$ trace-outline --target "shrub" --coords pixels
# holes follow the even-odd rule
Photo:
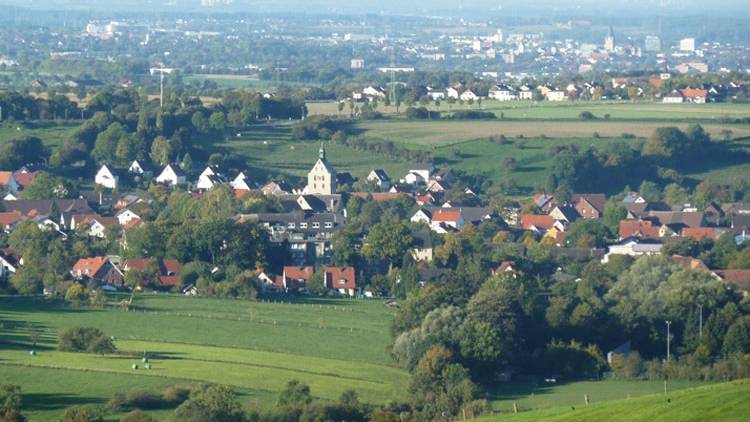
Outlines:
[[[596,118],[596,116],[592,113],[588,111],[582,111],[578,116],[580,120],[595,120]]]
[[[141,410],[137,409],[130,412],[120,419],[120,422],[155,422],[156,420]]]
[[[163,401],[172,405],[176,405],[180,404],[189,398],[189,396],[193,388],[192,386],[176,385],[165,387],[161,392],[161,397]]]
[[[103,422],[102,412],[98,407],[90,406],[75,406],[66,409],[59,422]]]
[[[460,110],[455,112],[454,112],[451,118],[457,120],[475,120],[492,119],[496,119],[495,113],[489,112],[485,112],[473,110]]]
[[[101,354],[114,352],[116,349],[111,339],[98,329],[90,327],[75,327],[62,332],[59,337],[58,346],[58,350],[69,352],[80,352],[97,353]]]

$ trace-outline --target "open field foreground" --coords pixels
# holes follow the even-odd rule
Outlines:
[[[537,421],[541,420],[557,422],[576,421],[715,421],[746,421],[750,410],[750,379],[734,382],[700,387],[671,392],[667,394],[654,394],[638,398],[634,398],[602,403],[593,402],[587,406],[582,401],[579,405],[559,407],[547,410],[528,412],[515,415],[496,415],[492,417],[477,419],[478,422],[503,421]]]
[[[248,409],[269,408],[289,380],[299,380],[309,385],[314,396],[335,401],[346,389],[353,389],[369,403],[384,403],[405,398],[410,374],[395,366],[385,350],[389,341],[388,328],[393,312],[378,301],[308,299],[292,302],[264,302],[157,295],[144,295],[136,298],[134,310],[127,312],[113,306],[105,309],[72,308],[40,298],[0,296],[0,380],[22,386],[24,410],[32,420],[56,420],[65,407],[84,404],[104,405],[114,393],[137,389],[156,392],[167,386],[202,382],[229,385],[235,389],[242,404]],[[488,392],[487,396],[496,412],[509,412],[515,401],[521,410],[542,409],[579,404],[584,394],[590,394],[593,403],[662,392],[662,381],[605,381],[601,382],[577,382],[553,385],[506,384]],[[115,337],[118,353],[110,355],[59,352],[55,350],[57,334],[65,329],[80,326],[96,327]],[[36,331],[41,337],[36,356],[29,355],[31,336]],[[158,409],[148,413],[159,419],[169,419],[172,409]],[[698,383],[677,381],[670,383],[670,389],[693,387]],[[145,352],[152,369],[145,370],[140,360]],[[114,411],[107,416],[115,419],[120,414]]]
[[[346,389],[353,389],[372,403],[384,403],[404,396],[409,374],[393,366],[385,350],[388,340],[388,325],[393,313],[380,302],[308,300],[297,303],[271,303],[161,296],[143,296],[136,299],[136,309],[127,312],[114,308],[105,310],[63,307],[40,298],[0,297],[0,379],[22,385],[32,420],[53,420],[65,406],[90,403],[105,404],[113,392],[135,387],[157,391],[163,386],[196,382],[205,382],[229,385],[238,390],[240,399],[246,407],[270,406],[288,381],[295,379],[308,384],[316,397],[336,400]],[[80,326],[96,327],[115,337],[118,354],[99,355],[55,351],[56,336],[63,329]],[[30,334],[34,331],[42,333],[36,356],[30,355]],[[153,368],[133,370],[131,364],[138,364],[145,351]],[[77,388],[59,388],[62,379],[69,379]],[[60,390],[78,392],[58,397]],[[46,379],[61,380],[47,384]]]

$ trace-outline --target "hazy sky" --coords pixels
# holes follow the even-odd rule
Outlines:
[[[702,13],[721,14],[730,14],[736,17],[750,14],[748,6],[749,0],[568,0],[368,0],[234,0],[232,6],[213,10],[270,12],[353,13],[424,14],[450,14],[459,10],[459,6],[463,5],[464,12],[483,12],[491,11],[511,13],[540,13],[551,12],[587,15],[600,13],[653,14],[693,15]],[[77,9],[108,10],[114,9],[135,11],[163,10],[206,10],[200,7],[200,0],[0,0],[0,4],[8,4],[35,8],[52,9],[73,8]]]

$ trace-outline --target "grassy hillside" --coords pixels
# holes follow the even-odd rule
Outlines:
[[[317,397],[336,399],[347,389],[355,389],[367,402],[382,403],[404,396],[409,374],[393,366],[385,350],[389,341],[388,326],[393,315],[381,302],[373,301],[309,299],[296,302],[275,303],[159,295],[142,295],[135,300],[135,309],[127,312],[114,307],[105,309],[69,308],[42,298],[0,297],[0,380],[20,384],[25,394],[25,408],[33,420],[54,420],[65,406],[92,403],[104,404],[113,393],[137,386],[156,391],[162,386],[195,382],[209,382],[229,385],[239,390],[241,402],[247,407],[272,405],[280,391],[289,380],[297,379],[307,383]],[[74,326],[94,326],[115,337],[119,354],[102,356],[55,351],[57,333]],[[37,356],[30,356],[30,334],[35,331],[42,334]],[[152,369],[131,369],[145,351],[150,357]],[[70,384],[46,383],[46,379],[70,379]]]
[[[590,405],[584,405],[582,398],[579,405],[560,407],[547,410],[498,415],[477,420],[478,422],[507,421],[517,422],[542,420],[555,422],[578,421],[642,421],[646,422],[657,421],[745,421],[750,413],[750,379],[735,382],[711,385],[671,392],[667,394],[655,394],[646,396],[603,403],[597,403],[594,394]]]

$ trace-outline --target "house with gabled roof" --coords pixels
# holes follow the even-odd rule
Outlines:
[[[284,266],[281,278],[282,286],[285,291],[296,290],[305,288],[312,277],[314,273],[314,268],[311,266],[305,266],[301,267],[297,266]]]
[[[72,277],[76,280],[90,282],[111,286],[113,288],[121,288],[124,283],[124,277],[122,272],[112,263],[108,257],[102,256],[79,259],[70,271]]]
[[[34,181],[39,173],[38,171],[30,171],[24,168],[13,173],[14,177],[19,186],[19,189],[22,190],[24,189]]]
[[[555,219],[551,216],[547,215],[527,214],[522,214],[520,217],[520,221],[522,229],[540,233],[540,232],[544,232],[552,228],[555,223]]]
[[[620,239],[631,238],[659,238],[661,235],[660,225],[650,220],[622,220],[619,224],[619,235]]]
[[[114,190],[118,189],[119,181],[119,176],[117,175],[105,164],[100,167],[95,176],[94,181],[96,185],[109,189]]]
[[[352,267],[324,267],[325,286],[329,289],[334,290],[343,295],[351,296],[355,296],[357,287],[356,278],[356,270]]]
[[[145,161],[141,160],[133,160],[128,169],[128,173],[135,175],[140,175],[146,177],[150,177],[153,175],[153,171],[150,166],[147,165]]]
[[[1,229],[7,233],[12,232],[18,224],[27,219],[27,217],[18,211],[12,211],[8,212],[0,212],[0,225]]]
[[[180,267],[181,267],[179,261],[175,259],[167,259],[155,260],[152,258],[136,258],[126,260],[123,265],[123,272],[126,273],[132,270],[143,272],[148,269],[152,262],[153,262],[158,273],[157,275],[160,287],[165,288],[170,288],[182,285],[182,280],[179,275]]]
[[[19,256],[17,252],[13,249],[9,248],[0,249],[0,279],[6,279],[16,273],[16,272],[21,265],[23,265],[23,258]]]
[[[186,177],[183,171],[176,165],[168,164],[155,179],[155,183],[163,184],[169,186],[175,186],[182,185],[186,183]]]
[[[244,172],[240,172],[229,184],[234,190],[245,191],[249,191],[251,188],[247,182],[248,181],[247,177]]]
[[[18,193],[20,189],[20,186],[16,180],[13,172],[7,171],[0,171],[0,189],[2,189],[9,193],[14,194]]]
[[[587,193],[585,194],[574,194],[572,200],[574,206],[580,216],[585,219],[598,219],[602,217],[607,200],[605,194],[597,194]]]
[[[370,182],[374,184],[383,189],[387,189],[390,188],[391,180],[384,170],[380,169],[371,170],[366,179]]]

